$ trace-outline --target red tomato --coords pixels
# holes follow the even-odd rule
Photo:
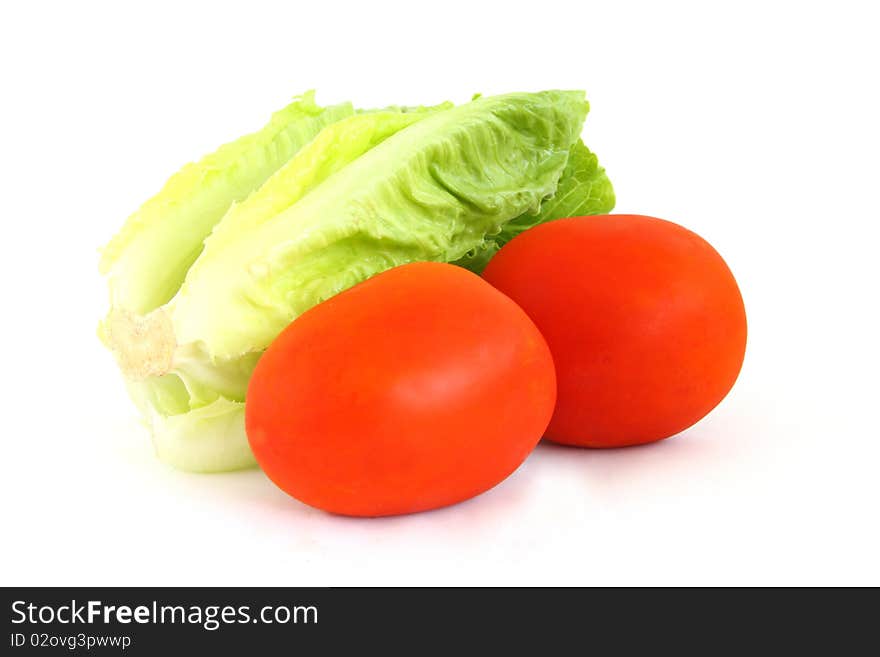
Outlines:
[[[714,408],[732,388],[742,365],[746,342],[746,318],[742,299],[734,277],[719,254],[699,236],[674,223],[645,216],[621,215],[568,218],[537,226],[509,242],[490,262],[483,277],[522,306],[544,334],[555,360],[558,386],[557,404],[546,438],[560,443],[591,447],[615,447],[645,443],[669,437],[691,426]]]
[[[320,304],[296,319],[273,343],[259,361],[249,385],[246,406],[246,428],[251,447],[262,468],[280,488],[305,503],[335,513],[358,516],[378,516],[407,513],[440,507],[470,498],[498,484],[519,466],[539,441],[552,414],[555,400],[555,374],[548,346],[534,324],[515,303],[472,273],[454,266],[435,263],[413,263],[384,272]]]

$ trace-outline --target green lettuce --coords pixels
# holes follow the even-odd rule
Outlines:
[[[579,140],[572,148],[568,160],[554,195],[543,203],[538,213],[525,213],[505,224],[498,234],[488,236],[485,242],[454,263],[480,274],[493,255],[506,243],[529,228],[555,219],[578,216],[606,214],[614,208],[616,198],[612,185],[603,168],[599,165],[598,158]]]
[[[178,294],[162,311],[168,320],[158,325],[166,332],[155,337],[163,346],[172,343],[176,354],[194,344],[212,361],[232,359],[265,348],[299,313],[379,272],[407,262],[430,260],[449,261],[458,259],[519,214],[538,211],[543,200],[554,193],[572,144],[577,141],[587,109],[582,92],[548,92],[485,98],[428,116],[364,153],[282,211],[265,220],[233,226],[233,239],[206,239],[204,252],[190,269]],[[224,219],[215,232],[225,233]]]
[[[122,229],[103,250],[100,266],[101,272],[108,276],[112,305],[137,313],[146,313],[169,301],[177,291],[186,273],[201,252],[203,241],[233,202],[242,200],[258,187],[304,145],[312,140],[326,126],[355,112],[350,103],[323,108],[315,103],[314,92],[308,92],[272,116],[268,124],[260,130],[225,145],[195,163],[190,163],[169,179],[160,192],[143,204],[126,222]]]
[[[101,331],[129,382],[129,390],[150,424],[159,457],[180,468],[200,471],[229,470],[254,464],[243,429],[244,397],[250,375],[262,351],[296,317],[318,303],[386,269],[412,261],[456,262],[478,268],[503,242],[536,223],[572,213],[607,212],[613,205],[613,192],[595,158],[578,139],[588,108],[582,92],[551,91],[478,98],[464,105],[410,108],[396,107],[357,113],[330,123],[244,200],[233,199],[187,269],[182,283],[168,302],[147,312],[114,303]]]
[[[131,376],[129,361],[143,356],[146,343],[141,341],[139,331],[160,315],[140,316],[121,306],[114,306],[100,329],[106,341],[116,353],[124,373],[128,374],[127,387],[151,432],[157,453],[164,461],[184,470],[212,472],[238,469],[255,465],[244,432],[244,396],[248,380],[260,354],[253,352],[225,361],[214,361],[204,357],[195,344],[177,354],[176,371],[145,376]],[[241,203],[233,203],[209,237],[215,250],[227,242],[234,242],[239,234],[254,228],[291,205],[328,177],[396,132],[432,113],[450,109],[451,103],[432,107],[391,108],[360,113],[341,119],[321,132]],[[126,337],[126,346],[119,348],[120,326],[124,326],[123,333],[135,325],[140,327]]]

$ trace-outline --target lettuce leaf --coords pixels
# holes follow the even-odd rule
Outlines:
[[[599,165],[598,158],[579,140],[572,148],[568,161],[560,179],[555,194],[544,202],[537,214],[525,213],[505,224],[497,235],[488,237],[481,245],[454,263],[480,274],[491,258],[502,246],[522,232],[541,223],[567,217],[604,214],[612,211],[616,201],[613,187],[603,168]]]
[[[128,390],[150,431],[156,452],[161,460],[179,469],[194,472],[208,472],[229,471],[252,467],[257,464],[247,443],[244,425],[244,403],[220,396],[206,405],[188,408],[188,394],[180,379],[172,374],[142,382],[129,382]]]
[[[225,145],[195,163],[188,164],[168,180],[160,192],[146,202],[128,218],[123,227],[103,250],[100,265],[101,272],[108,275],[112,306],[143,314],[169,301],[177,291],[186,273],[201,251],[203,241],[233,202],[243,200],[304,145],[313,139],[326,126],[355,112],[350,103],[323,108],[315,103],[314,92],[308,92],[274,114],[268,124],[260,130]]]
[[[433,113],[449,109],[452,104],[444,104],[434,107],[378,110],[358,114],[339,121],[331,128],[320,132],[312,141],[283,166],[243,203],[233,205],[205,242],[210,253],[233,246],[241,235],[257,228],[291,206],[326,179],[395,133]]]

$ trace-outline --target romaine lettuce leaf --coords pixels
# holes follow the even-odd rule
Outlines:
[[[393,108],[362,113],[340,120],[329,129],[324,130],[266,181],[261,187],[243,202],[232,206],[207,239],[205,247],[212,252],[234,245],[241,235],[257,228],[294,204],[320,183],[395,133],[433,113],[448,109],[453,106],[449,103],[431,107],[408,108],[404,111]]]
[[[323,127],[354,113],[353,107],[348,103],[322,108],[315,103],[314,92],[308,92],[272,116],[268,124],[260,130],[225,145],[195,163],[188,164],[168,180],[160,192],[146,202],[130,216],[121,230],[103,250],[100,266],[101,272],[108,275],[112,306],[141,314],[151,311],[170,300],[177,291],[186,273],[201,251],[203,241],[233,202],[244,199],[304,145],[313,139]]]
[[[555,194],[543,202],[537,214],[527,212],[505,224],[497,235],[489,236],[482,244],[454,263],[480,274],[493,255],[505,244],[519,234],[536,225],[560,218],[610,213],[615,206],[615,196],[613,187],[604,170],[598,163],[598,159],[580,140],[572,147],[568,161],[560,179]]]
[[[168,383],[175,380],[175,375],[170,374],[148,382],[129,383],[129,393],[142,412],[142,416],[150,431],[155,450],[161,460],[179,469],[194,472],[208,472],[231,471],[255,466],[256,462],[250,450],[246,437],[244,425],[244,402],[233,401],[220,396],[210,403],[181,413],[165,413],[166,408],[155,402],[156,388],[164,387],[156,382]],[[179,401],[186,401],[186,391],[178,391]]]

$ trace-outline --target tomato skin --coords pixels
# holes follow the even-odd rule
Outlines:
[[[439,263],[414,263],[391,269],[331,298],[300,316],[275,340],[258,363],[247,392],[246,425],[250,445],[261,467],[278,486],[302,502],[334,513],[357,516],[382,516],[432,509],[468,499],[496,485],[514,471],[538,443],[553,412],[556,390],[552,358],[544,339],[527,315],[512,301],[467,270]]]
[[[499,251],[486,268],[483,277],[522,306],[546,337],[556,364],[558,392],[557,406],[545,436],[554,442],[587,447],[616,447],[653,442],[681,432],[709,413],[731,389],[743,364],[746,341],[746,315],[736,280],[719,254],[701,237],[674,223],[641,215],[606,215],[563,219],[540,225],[518,236]]]

